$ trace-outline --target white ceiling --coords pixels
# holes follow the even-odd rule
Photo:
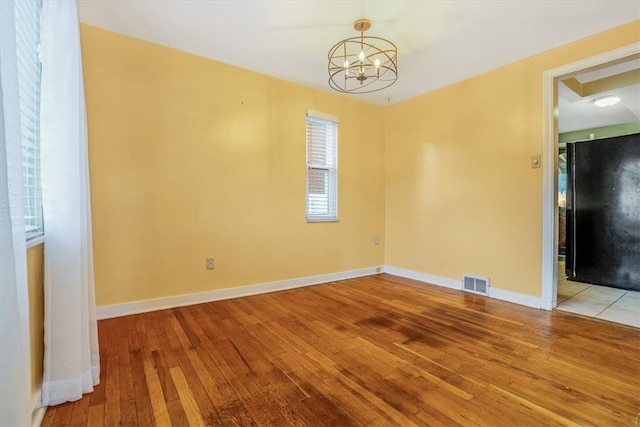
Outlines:
[[[583,97],[577,94],[562,83],[558,83],[558,125],[560,133],[632,122],[640,120],[640,80],[634,84]],[[636,59],[595,71],[587,72],[575,76],[578,81],[584,83],[632,70],[640,69],[640,59]],[[598,98],[607,95],[616,95],[622,100],[613,106],[603,107],[596,106],[593,101]]]
[[[448,85],[590,35],[640,18],[640,0],[498,0],[353,1],[311,0],[288,1],[254,0],[223,1],[111,0],[79,0],[80,20],[85,23],[305,85],[328,90],[327,55],[329,48],[339,40],[357,35],[353,28],[353,21],[364,16],[373,22],[368,34],[391,39],[398,47],[399,81],[389,88],[372,94],[348,95],[379,105],[393,104]]]

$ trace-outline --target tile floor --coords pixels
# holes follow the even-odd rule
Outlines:
[[[557,309],[633,326],[640,327],[640,292],[613,288],[571,281],[561,278],[558,283],[558,304]],[[564,263],[559,263],[559,278],[564,277]]]

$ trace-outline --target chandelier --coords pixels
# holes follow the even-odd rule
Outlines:
[[[366,19],[359,19],[354,22],[354,29],[360,33],[360,37],[352,37],[336,43],[329,51],[328,58],[329,85],[335,90],[340,92],[357,94],[374,92],[389,87],[397,81],[398,74],[397,67],[397,47],[391,42],[383,38],[372,36],[365,36],[364,32],[371,28],[371,22]]]

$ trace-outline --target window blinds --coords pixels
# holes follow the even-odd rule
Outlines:
[[[308,222],[323,221],[337,221],[338,217],[337,209],[338,195],[338,175],[337,152],[338,126],[337,118],[326,114],[308,111],[306,122],[306,150],[307,182],[306,205],[306,216]]]
[[[41,1],[15,1],[17,58],[20,108],[20,119],[23,153],[24,197],[26,239],[43,235],[42,194],[40,171],[40,97],[41,65],[38,51],[40,40],[40,23]]]

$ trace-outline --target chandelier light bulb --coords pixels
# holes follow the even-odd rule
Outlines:
[[[360,51],[359,58],[360,61],[363,61],[365,59],[365,55],[363,51]]]

